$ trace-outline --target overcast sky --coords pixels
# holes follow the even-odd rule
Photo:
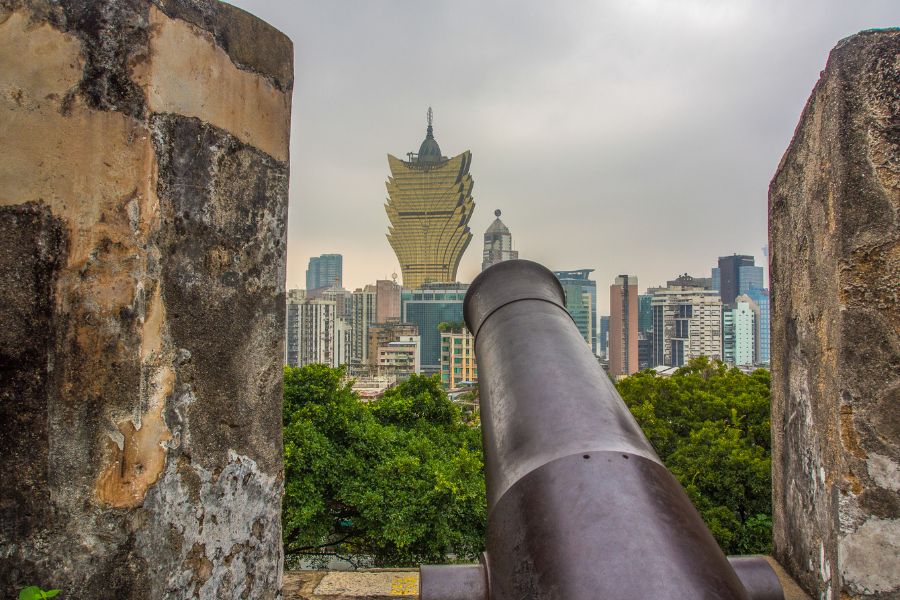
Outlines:
[[[623,0],[580,2],[455,0],[451,2],[401,0],[355,1],[236,0],[232,2],[267,21],[292,38],[295,50],[287,286],[304,287],[308,257],[327,252],[344,255],[344,286],[351,289],[401,271],[385,236],[389,224],[384,209],[388,152],[402,158],[424,139],[426,109],[433,106],[435,137],[447,157],[471,149],[476,209],[469,225],[474,236],[462,260],[458,279],[469,283],[480,270],[484,232],[499,207],[519,255],[558,270],[594,268],[600,315],[609,310],[608,286],[620,272],[638,276],[641,291],[684,272],[707,277],[720,254],[752,254],[765,265],[767,187],[830,49],[841,39],[863,29],[900,25],[900,3],[896,0],[811,1]]]

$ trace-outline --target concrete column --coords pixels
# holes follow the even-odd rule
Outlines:
[[[0,440],[0,596],[12,598],[25,585],[62,588],[64,598],[281,598],[282,565],[280,506],[282,489],[281,410],[289,124],[292,82],[292,44],[282,33],[236,8],[209,0],[0,0],[0,414],[3,430]]]
[[[815,598],[897,598],[900,594],[900,218],[900,30],[867,31],[846,39],[834,49],[802,115],[799,126],[771,184],[769,196],[772,293],[772,320],[774,541],[776,557]]]

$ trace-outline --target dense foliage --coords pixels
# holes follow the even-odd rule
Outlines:
[[[728,554],[769,553],[771,548],[770,380],[768,371],[760,369],[748,375],[736,369],[727,369],[724,364],[701,358],[692,361],[669,377],[660,377],[648,369],[617,382],[617,388],[662,460],[683,485],[723,550]]]
[[[375,566],[417,565],[421,562],[446,562],[450,553],[461,559],[472,559],[482,550],[486,509],[480,430],[466,421],[441,388],[436,378],[414,377],[387,392],[382,399],[363,404],[344,381],[343,371],[320,364],[297,368],[285,367],[284,434],[285,462],[285,492],[283,512],[285,551],[289,558],[332,554],[370,557]]]
[[[427,562],[446,562],[450,554],[461,560],[472,559],[482,550],[486,513],[483,464],[476,391],[459,398],[466,413],[448,399],[436,378],[413,377],[371,403],[361,402],[344,381],[344,371],[321,365],[285,369],[284,434],[286,488],[283,515],[285,550],[289,560],[302,556],[347,555],[369,557],[374,566],[404,566]],[[749,375],[699,358],[667,378],[646,370],[619,381],[616,386],[665,464],[681,482],[724,551],[729,554],[769,553],[771,545],[771,493],[768,371],[759,370]]]

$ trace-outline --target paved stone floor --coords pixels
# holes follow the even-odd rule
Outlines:
[[[384,600],[396,599],[402,597],[418,597],[418,571],[386,569],[382,570],[348,571],[289,571],[284,574],[283,600],[347,600],[351,599]]]

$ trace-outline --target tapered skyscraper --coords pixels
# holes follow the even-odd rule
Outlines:
[[[469,171],[471,152],[466,151],[452,158],[444,157],[433,135],[432,114],[429,107],[426,137],[417,153],[409,152],[406,161],[387,155],[391,174],[386,184],[389,197],[385,206],[390,223],[387,237],[400,263],[403,287],[411,289],[419,288],[425,283],[455,281],[460,260],[472,237],[468,224],[474,209],[474,202],[471,195],[473,181]]]

